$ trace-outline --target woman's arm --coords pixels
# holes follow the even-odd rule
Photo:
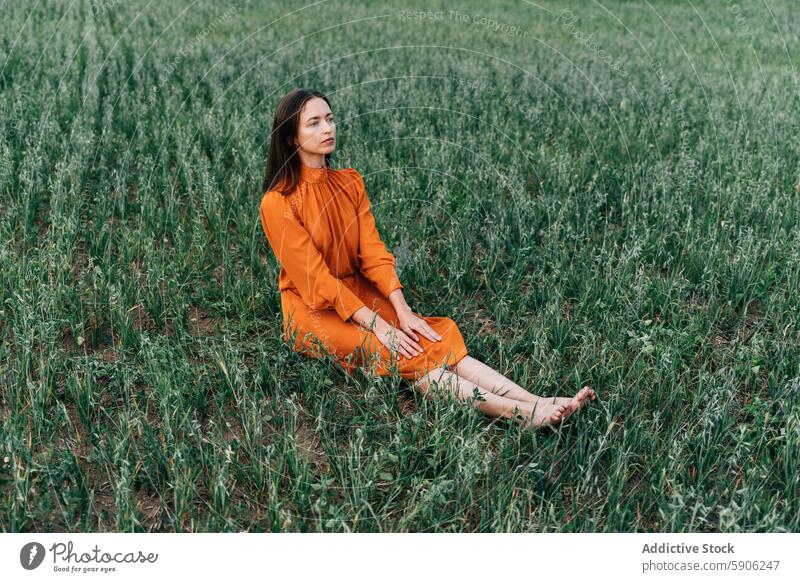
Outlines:
[[[402,288],[397,288],[389,294],[388,299],[392,304],[398,316],[404,316],[412,314],[412,310],[405,300]]]
[[[353,313],[351,318],[363,327],[372,331],[384,329],[391,325],[376,312],[364,306]],[[403,318],[413,314],[412,310],[406,302],[401,289],[398,288],[390,294],[389,299],[393,306],[399,318]]]
[[[297,288],[305,304],[313,309],[325,309],[333,306],[342,320],[347,321],[357,309],[365,306],[364,302],[357,296],[339,279],[333,276],[319,251],[314,245],[308,232],[298,221],[292,212],[286,199],[279,193],[272,192],[263,197],[260,208],[262,226],[271,247],[277,259]]]
[[[367,194],[363,178],[356,170],[351,169],[356,185],[357,197],[356,206],[358,221],[359,236],[358,255],[360,271],[373,283],[383,296],[388,298],[395,290],[404,288],[396,273],[396,261],[394,255],[387,249],[378,232],[375,219],[371,209],[371,203]]]
[[[419,340],[418,332],[422,334],[428,339],[432,341],[440,341],[442,338],[424,319],[413,312],[406,302],[401,289],[396,289],[389,295],[389,300],[394,307],[398,317],[398,327],[410,337],[415,340]]]
[[[417,331],[432,341],[440,341],[441,338],[424,319],[413,313],[406,301],[402,291],[404,287],[398,278],[395,267],[396,263],[394,255],[388,251],[378,232],[363,179],[359,173],[353,169],[358,196],[357,207],[359,226],[359,261],[361,269],[365,275],[392,304],[395,309],[398,320],[398,327],[394,328],[382,319],[377,323],[376,334],[384,332],[386,326],[397,331],[401,335],[408,338],[412,345],[422,351],[421,345],[415,343],[420,339]]]

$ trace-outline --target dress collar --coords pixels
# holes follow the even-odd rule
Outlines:
[[[319,183],[327,181],[329,176],[330,168],[326,166],[321,168],[312,167],[305,165],[301,160],[300,165],[300,180],[311,183]]]

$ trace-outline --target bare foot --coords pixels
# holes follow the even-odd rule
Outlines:
[[[563,417],[565,419],[578,410],[586,406],[591,401],[596,400],[596,394],[594,390],[587,385],[585,385],[573,398],[563,397],[549,397],[544,400],[549,403],[555,405],[561,405],[565,407],[565,411]]]
[[[547,426],[557,426],[563,419],[567,411],[567,405],[547,403],[542,400],[535,404],[532,417],[526,420],[526,426],[532,429],[538,429]]]

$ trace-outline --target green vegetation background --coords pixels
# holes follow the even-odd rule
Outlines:
[[[0,529],[15,531],[797,531],[800,520],[800,377],[798,295],[800,289],[798,27],[793,1],[484,2],[432,3],[63,1],[4,4],[0,48]],[[589,382],[599,399],[556,431],[535,433],[451,401],[421,399],[399,378],[348,377],[330,361],[309,361],[282,345],[277,266],[259,224],[260,186],[274,107],[284,92],[303,85],[326,92],[339,122],[335,167],[355,167],[364,175],[381,233],[396,257],[408,301],[419,314],[452,316],[462,331],[470,353],[539,395],[567,395]]]

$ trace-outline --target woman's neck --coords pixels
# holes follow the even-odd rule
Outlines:
[[[311,154],[300,151],[298,153],[301,163],[308,167],[320,169],[326,166],[325,155],[323,154]]]

